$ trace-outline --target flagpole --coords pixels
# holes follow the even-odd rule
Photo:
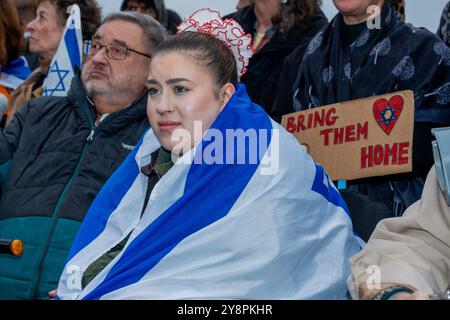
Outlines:
[[[49,69],[43,84],[43,96],[67,96],[72,80],[76,75],[77,71],[81,69],[83,52],[82,50],[83,44],[82,38],[81,17],[79,6],[74,4],[68,8],[68,13],[70,9],[70,14],[67,20],[65,29],[61,39],[56,53],[52,59]]]

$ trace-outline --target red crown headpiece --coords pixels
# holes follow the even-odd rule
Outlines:
[[[241,76],[246,72],[249,61],[254,52],[252,42],[251,35],[245,33],[241,25],[233,19],[222,19],[219,12],[206,8],[197,11],[187,18],[178,27],[178,32],[189,31],[206,33],[222,41],[231,51],[237,63],[238,74]]]

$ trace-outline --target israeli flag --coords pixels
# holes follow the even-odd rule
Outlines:
[[[67,96],[72,79],[76,74],[76,69],[81,69],[82,63],[82,35],[80,13],[79,6],[75,4],[70,7],[70,14],[66,24],[66,28],[56,53],[51,62],[49,70],[43,84],[43,96]]]
[[[14,60],[6,67],[0,66],[0,86],[4,86],[7,88],[14,90],[24,82],[30,75],[31,71],[26,60],[22,55]]]
[[[58,286],[59,299],[347,299],[346,279],[350,273],[348,259],[360,250],[359,240],[353,233],[346,205],[328,176],[320,166],[315,163],[295,138],[270,118],[261,107],[251,102],[243,85],[238,85],[235,94],[196,147],[179,158],[171,169],[161,178],[152,191],[145,211],[141,217],[148,179],[139,169],[150,163],[153,153],[159,149],[160,145],[153,131],[149,130],[135,149],[102,188],[90,209],[76,238]],[[233,128],[248,133],[255,129],[259,153],[255,160],[229,164],[230,160],[238,161],[237,151],[244,151],[244,156],[251,158],[251,142],[238,148],[226,148],[214,155],[227,162],[208,163],[197,161],[198,152],[205,154],[211,151],[212,144],[222,143]],[[86,268],[128,236],[128,240],[123,250],[89,283],[83,289],[81,280]]]

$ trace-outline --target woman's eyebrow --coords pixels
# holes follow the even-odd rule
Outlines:
[[[164,82],[167,84],[172,84],[180,82],[192,82],[191,80],[184,78],[172,78],[174,79],[170,79]]]
[[[181,82],[192,82],[191,80],[184,78],[172,78],[174,79],[170,79],[166,81],[164,82],[169,85]],[[159,82],[155,79],[147,79],[146,84],[149,85],[159,85]]]

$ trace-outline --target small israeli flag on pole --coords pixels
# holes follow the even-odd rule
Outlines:
[[[82,61],[82,35],[80,13],[79,6],[75,4],[67,9],[71,11],[67,21],[65,30],[56,53],[52,60],[48,73],[44,81],[43,88],[43,96],[67,96],[70,86],[72,78],[75,76],[77,69],[81,69]]]

